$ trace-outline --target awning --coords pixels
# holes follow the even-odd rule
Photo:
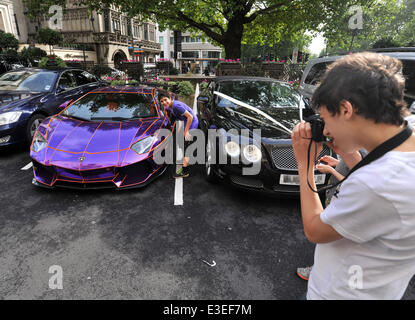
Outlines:
[[[128,48],[129,50],[134,52],[135,53],[142,53],[145,51],[141,48],[129,46]]]

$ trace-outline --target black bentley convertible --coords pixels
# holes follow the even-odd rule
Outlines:
[[[297,123],[303,118],[314,113],[301,96],[290,84],[270,78],[249,77],[215,77],[198,97],[198,115],[200,128],[205,132],[206,140],[206,157],[205,176],[208,181],[223,181],[238,187],[252,190],[263,191],[268,193],[286,195],[299,195],[299,183],[297,165],[293,151],[290,132]],[[317,187],[321,187],[327,183],[328,177],[316,170],[315,174]],[[246,169],[260,164],[259,171],[254,174],[246,174]],[[325,144],[318,158],[324,155],[331,155],[332,151]],[[219,132],[218,137],[214,140],[208,138],[213,129]],[[220,159],[218,150],[222,150],[227,158],[226,164]]]

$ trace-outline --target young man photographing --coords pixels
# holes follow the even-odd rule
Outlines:
[[[192,109],[184,103],[180,101],[171,98],[168,92],[164,91],[159,91],[159,100],[160,102],[167,112],[169,112],[176,120],[180,120],[184,122],[184,137],[185,143],[183,153],[185,155],[185,151],[192,140],[191,130],[197,129],[198,125],[198,120]],[[174,178],[185,177],[189,176],[188,166],[189,158],[184,156],[183,161],[183,167],[176,171],[175,170]]]
[[[332,143],[346,155],[364,149],[370,153],[385,142],[399,134],[406,133],[393,149],[352,173],[342,184],[336,198],[324,210],[317,193],[310,189],[307,179],[315,191],[313,166],[307,170],[307,156],[311,135],[310,123],[302,122],[295,127],[292,134],[293,146],[299,169],[302,219],[306,236],[312,242],[317,243],[313,267],[308,284],[307,299],[401,299],[415,271],[415,211],[413,202],[415,174],[415,136],[405,125],[403,118],[405,107],[403,96],[405,82],[401,71],[403,66],[399,60],[372,53],[361,53],[347,56],[333,63],[328,69],[312,100],[325,123],[323,135],[332,137]],[[309,157],[314,160],[314,153]]]

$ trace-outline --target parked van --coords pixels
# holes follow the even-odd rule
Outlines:
[[[415,113],[415,47],[413,48],[392,48],[368,50],[369,51],[378,53],[396,58],[402,61],[403,65],[403,73],[406,79],[405,99],[412,113]],[[311,60],[307,65],[304,71],[300,82],[299,91],[304,97],[306,100],[310,100],[316,88],[327,68],[330,64],[343,56],[327,56]]]

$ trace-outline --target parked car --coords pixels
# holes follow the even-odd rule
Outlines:
[[[119,79],[124,78],[126,74],[125,73],[125,72],[119,70],[114,68],[110,67],[111,71],[110,77],[113,79]]]
[[[3,74],[8,71],[13,70],[14,70],[26,67],[32,67],[31,62],[26,58],[19,56],[10,55],[0,54],[0,75]]]
[[[159,164],[152,158],[157,147],[162,147],[167,137],[162,137],[157,134],[157,130],[162,128],[170,129],[170,121],[161,110],[155,97],[155,89],[146,87],[124,87],[107,87],[93,90],[78,100],[69,104],[62,112],[46,119],[39,127],[33,140],[30,154],[34,168],[34,175],[33,184],[44,187],[89,188],[93,189],[108,188],[122,189],[145,186],[163,173],[167,166],[163,164]]]
[[[415,114],[415,48],[387,48],[385,49],[375,49],[370,51],[393,57],[402,61],[403,65],[403,73],[406,79],[405,101],[407,102],[411,112]],[[305,69],[300,82],[299,91],[306,99],[311,99],[312,96],[317,86],[329,65],[343,56],[327,56],[311,60],[307,65]]]
[[[253,138],[254,129],[261,129],[261,139],[259,147],[248,147],[252,142],[244,143],[242,137],[240,145],[225,145],[231,143],[226,139],[217,139],[214,147],[207,138],[205,176],[208,181],[223,181],[237,187],[274,194],[289,195],[299,195],[298,169],[292,146],[290,131],[283,130],[261,114],[262,112],[274,119],[290,130],[300,121],[300,110],[304,117],[313,114],[312,110],[305,104],[300,95],[290,84],[270,78],[248,77],[236,77],[224,76],[212,79],[206,89],[202,91],[198,98],[198,115],[200,128],[208,135],[208,129],[215,129],[222,132],[228,132],[233,129],[240,133],[242,129],[247,129]],[[261,161],[260,173],[254,175],[243,175],[243,169],[252,165],[247,162],[243,163],[242,157],[251,152],[258,159],[253,161]],[[217,150],[225,150],[228,159],[226,164],[220,164],[219,158],[213,163],[207,160],[218,156],[218,152],[211,152],[215,146]],[[238,105],[225,98],[218,96],[215,91],[252,106],[255,110],[248,109]],[[316,171],[317,182],[318,186],[326,185],[328,177]],[[332,155],[332,151],[325,145],[319,156]],[[232,164],[232,158],[239,158],[239,164]]]
[[[104,86],[104,83],[100,81],[94,76],[86,71],[74,69],[61,69],[53,70],[49,69],[23,68],[18,70],[8,72],[0,76],[0,146],[9,145],[26,141],[31,141],[37,128],[44,119],[49,116],[59,112],[58,106],[66,101],[77,99],[86,93],[96,88]]]

